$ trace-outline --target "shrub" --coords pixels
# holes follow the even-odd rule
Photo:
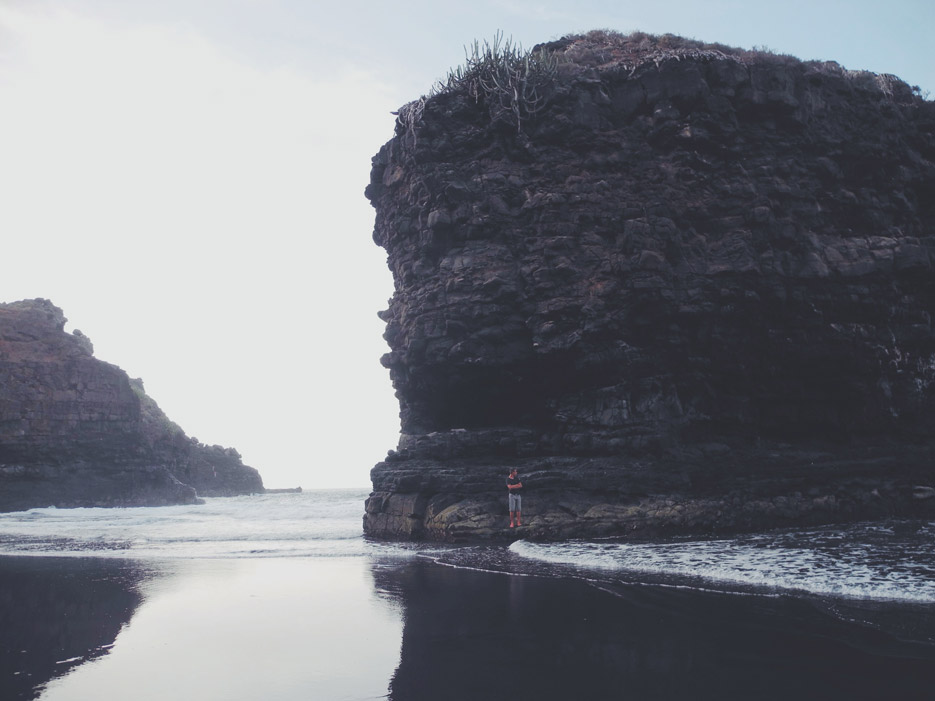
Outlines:
[[[504,40],[501,32],[497,32],[492,43],[485,41],[481,44],[476,40],[470,48],[465,47],[465,64],[450,71],[446,79],[435,84],[430,95],[464,92],[477,101],[483,101],[488,105],[493,121],[503,120],[515,123],[518,131],[522,131],[522,124],[542,109],[547,102],[549,90],[558,70],[558,60],[555,54],[545,49],[526,51],[508,39]]]

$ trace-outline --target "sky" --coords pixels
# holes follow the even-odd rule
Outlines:
[[[379,358],[387,350],[377,312],[387,307],[394,288],[384,252],[371,241],[375,213],[364,196],[373,154],[393,136],[394,110],[426,92],[464,59],[466,45],[502,34],[524,47],[590,29],[667,33],[744,48],[765,48],[807,60],[835,60],[848,69],[891,73],[935,96],[935,54],[929,49],[935,9],[930,0],[790,0],[762,3],[745,0],[528,0],[422,1],[342,0],[0,0],[0,302],[45,297],[64,310],[68,331],[79,329],[94,342],[95,356],[143,380],[148,393],[171,419],[203,443],[235,447],[271,488],[369,487],[369,471],[399,440],[398,402]]]

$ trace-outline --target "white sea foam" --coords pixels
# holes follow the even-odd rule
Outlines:
[[[712,584],[728,588],[794,592],[865,600],[935,603],[935,550],[931,545],[935,530],[934,524],[902,522],[885,527],[871,524],[776,532],[715,540],[680,541],[661,543],[583,542],[545,544],[517,541],[510,549],[519,556],[554,565],[569,566],[605,577],[619,576],[628,580],[649,578],[657,582]]]

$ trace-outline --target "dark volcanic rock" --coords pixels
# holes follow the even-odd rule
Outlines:
[[[256,470],[243,465],[235,450],[200,445],[167,419],[152,399],[146,395],[139,380],[131,381],[122,369],[94,358],[90,341],[78,331],[67,335],[62,311],[47,300],[32,300],[0,305],[0,510],[18,510],[46,506],[105,506],[154,505],[196,502],[198,495],[209,496],[263,492],[262,482]]]
[[[384,356],[401,405],[402,437],[397,451],[374,468],[364,528],[373,536],[451,538],[503,534],[506,467],[515,465],[526,478],[526,530],[534,537],[727,530],[914,513],[933,500],[911,499],[915,482],[931,483],[935,410],[935,277],[935,106],[895,77],[672,38],[593,33],[544,46],[563,60],[534,110],[506,109],[496,95],[456,85],[402,108],[394,137],[375,158],[367,195],[376,209],[375,241],[387,251],[396,289],[384,318],[391,352]]]

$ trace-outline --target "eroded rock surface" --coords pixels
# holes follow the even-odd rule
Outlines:
[[[66,334],[64,312],[47,300],[36,299],[0,305],[0,510],[7,511],[49,506],[125,506],[193,503],[200,496],[213,496],[263,492],[262,481],[257,470],[244,465],[235,450],[198,444],[167,418],[145,391],[140,380],[131,380],[119,367],[94,359],[92,344],[80,331]]]
[[[507,467],[516,465],[526,480],[525,531],[534,537],[713,531],[913,513],[935,500],[912,499],[913,486],[932,483],[935,401],[935,277],[935,106],[896,77],[673,39],[592,34],[545,45],[563,60],[538,113],[513,122],[486,97],[453,88],[403,107],[394,136],[375,157],[367,195],[376,210],[374,241],[386,249],[396,288],[384,318],[390,351],[384,358],[400,400],[402,436],[398,449],[374,468],[364,524],[372,536],[450,538],[504,535]]]

